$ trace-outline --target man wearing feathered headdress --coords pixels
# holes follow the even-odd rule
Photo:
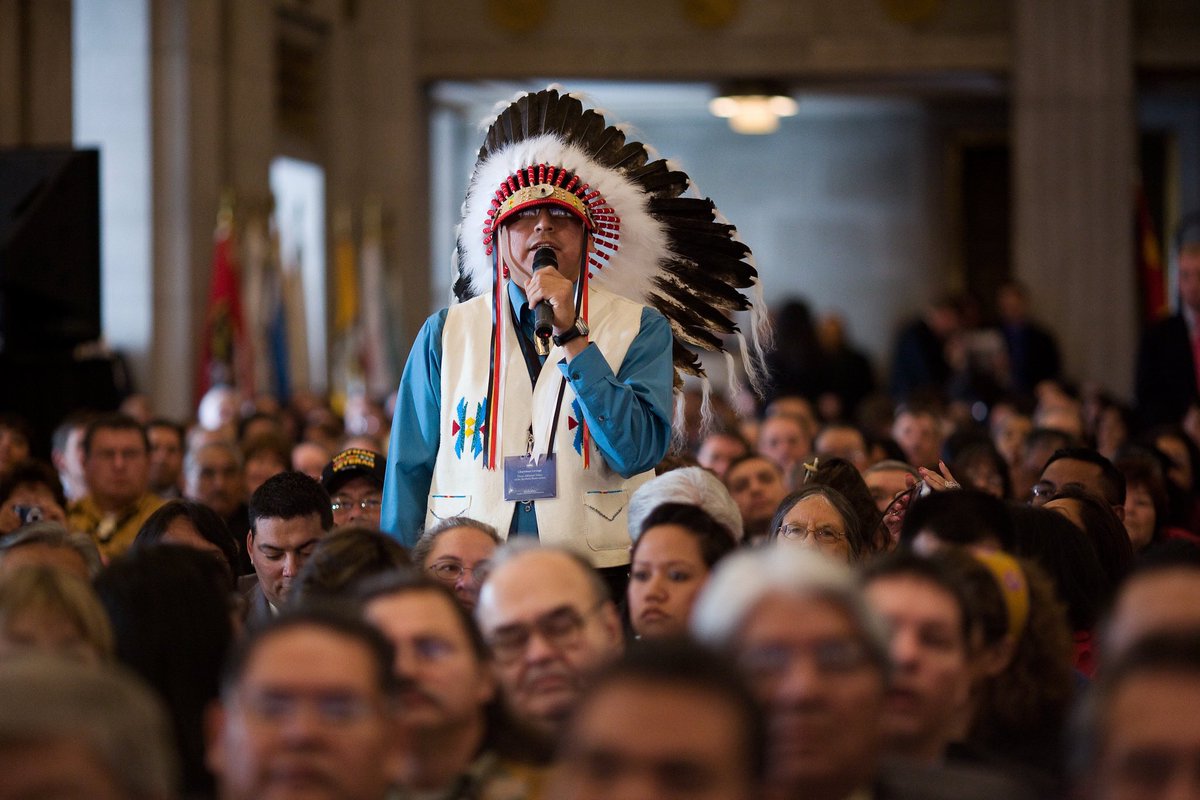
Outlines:
[[[686,175],[649,156],[645,148],[571,96],[548,90],[523,96],[506,108],[491,126],[468,188],[457,248],[459,303],[430,317],[413,345],[399,388],[384,495],[382,526],[411,546],[423,524],[459,515],[480,519],[509,536],[529,535],[576,550],[601,569],[628,564],[627,503],[668,450],[672,433],[673,360],[681,371],[702,375],[696,357],[673,339],[720,350],[717,333],[736,331],[725,313],[751,306],[735,288],[756,284],[748,250],[718,217],[710,200],[680,197],[691,184]]]

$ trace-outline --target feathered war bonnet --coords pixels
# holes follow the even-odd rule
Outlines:
[[[708,382],[698,357],[688,346],[725,353],[721,335],[736,335],[746,375],[757,391],[764,377],[762,351],[770,332],[752,254],[710,199],[683,195],[693,188],[689,176],[665,160],[654,158],[645,144],[627,140],[622,128],[607,124],[601,112],[584,108],[578,98],[549,89],[517,97],[490,125],[469,183],[456,249],[458,276],[453,292],[461,302],[489,289],[500,309],[502,274],[496,236],[505,218],[522,208],[549,202],[567,209],[585,222],[594,244],[578,283],[593,280],[600,288],[660,311],[672,326],[676,389],[682,385],[682,373],[702,379],[707,400]],[[752,345],[747,343],[730,316],[742,310],[752,311]]]

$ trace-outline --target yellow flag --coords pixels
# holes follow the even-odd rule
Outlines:
[[[335,334],[343,335],[349,332],[357,322],[359,304],[356,256],[349,210],[343,209],[335,214],[335,238],[334,267],[335,307],[333,325]]]

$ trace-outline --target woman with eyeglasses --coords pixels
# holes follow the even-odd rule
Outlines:
[[[777,510],[770,527],[770,542],[772,546],[789,547],[803,547],[817,550],[834,559],[848,563],[857,563],[868,550],[859,520],[850,504],[840,492],[826,485],[810,484],[786,497]]]
[[[659,505],[646,516],[634,541],[627,598],[631,625],[640,638],[681,636],[686,633],[692,606],[716,563],[737,547],[733,533],[700,507],[686,503],[669,502]]]
[[[416,567],[453,590],[458,601],[470,612],[474,610],[480,589],[490,569],[492,556],[502,541],[493,526],[467,517],[450,517],[424,532],[412,549],[411,556]]]

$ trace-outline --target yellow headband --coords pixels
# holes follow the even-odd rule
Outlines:
[[[1007,639],[1014,644],[1019,640],[1027,623],[1030,609],[1030,600],[1027,579],[1017,560],[1002,551],[977,548],[970,548],[971,555],[991,573],[1001,591],[1007,612],[1008,622]]]

